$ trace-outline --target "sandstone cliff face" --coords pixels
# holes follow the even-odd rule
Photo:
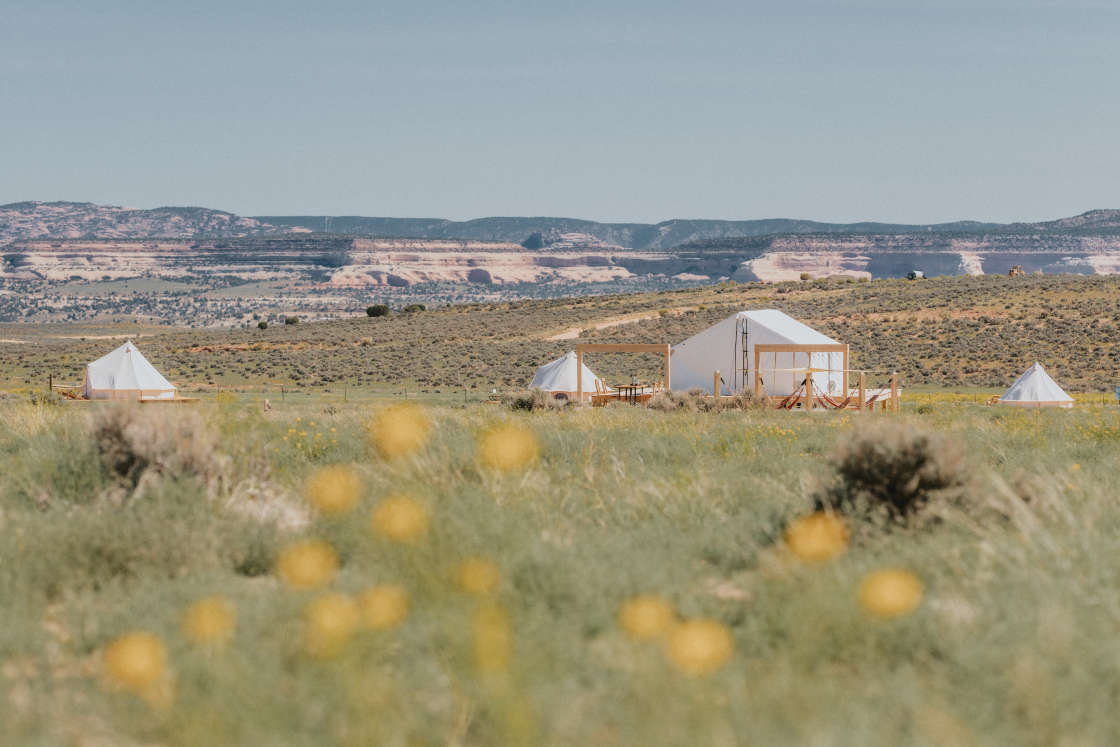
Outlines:
[[[1017,263],[1027,272],[1111,273],[1120,271],[1120,210],[1099,210],[1051,222],[1004,226],[964,223],[925,227],[878,224],[823,224],[804,221],[668,221],[658,224],[608,224],[557,218],[490,218],[458,223],[438,220],[344,218],[260,220],[202,208],[165,208],[142,210],[77,203],[24,203],[0,206],[0,277],[59,281],[139,277],[283,280],[309,287],[344,289],[403,287],[435,283],[471,286],[504,286],[528,283],[597,283],[644,278],[693,283],[721,279],[780,281],[809,276],[899,277],[914,269],[932,275],[1003,273]],[[318,219],[329,230],[396,230],[430,234],[427,238],[378,238],[309,232]],[[527,228],[537,229],[529,250],[519,243]],[[788,232],[757,236],[761,230]],[[457,232],[464,237],[431,236]],[[494,239],[515,235],[517,241]]]
[[[759,256],[743,262],[733,275],[734,279],[773,281],[796,280],[806,271],[812,277],[843,275],[858,277],[902,277],[912,270],[922,270],[927,276],[967,274],[1006,274],[1013,265],[1022,265],[1025,272],[1093,274],[1116,272],[1120,265],[1120,235],[1078,235],[1010,232],[1002,234],[953,235],[921,234],[846,236],[781,236],[744,246],[744,251],[756,250]]]
[[[0,255],[0,277],[51,280],[97,280],[150,276],[170,279],[220,277],[248,280],[283,280],[307,286],[346,288],[406,287],[430,283],[501,286],[528,283],[599,283],[639,277],[663,277],[685,282],[704,282],[724,277],[771,282],[795,280],[802,276],[900,277],[915,269],[929,276],[961,274],[1002,274],[1018,263],[1026,272],[1096,274],[1120,272],[1120,236],[1018,235],[937,236],[899,235],[837,236],[784,236],[746,242],[738,249],[729,241],[716,248],[684,248],[671,252],[611,249],[578,251],[550,248],[530,251],[514,243],[467,240],[371,239],[305,234],[288,235],[217,239],[94,240],[36,240],[13,242]]]
[[[340,288],[379,287],[405,287],[422,283],[509,284],[552,281],[603,282],[634,276],[626,263],[658,268],[667,276],[682,271],[682,261],[675,255],[663,253],[623,252],[618,254],[556,251],[531,252],[515,244],[449,240],[387,239],[360,239],[304,235],[216,240],[35,240],[15,242],[6,249],[0,276],[25,279],[66,280],[100,280],[143,276],[172,279],[188,277],[203,280],[208,276],[234,277],[249,280],[283,280]]]

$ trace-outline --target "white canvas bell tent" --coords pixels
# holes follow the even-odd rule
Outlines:
[[[106,355],[88,364],[83,385],[83,395],[88,399],[111,399],[130,400],[175,399],[176,387],[169,382],[152,366],[131,341],[127,342]]]
[[[754,388],[755,345],[840,345],[836,341],[778,310],[765,309],[739,312],[673,347],[670,362],[672,388],[681,392],[698,387],[711,394],[713,387],[713,373],[718,370],[721,378],[720,393],[725,395]],[[759,366],[763,390],[770,396],[786,396],[798,390],[806,377],[805,368],[813,368],[814,391],[844,397],[846,355],[842,352],[761,352]]]
[[[1022,374],[997,402],[999,404],[1026,407],[1055,407],[1072,408],[1073,400],[1046,372],[1039,362],[1035,362],[1027,371]]]
[[[569,351],[565,355],[538,368],[530,386],[533,389],[540,389],[555,395],[562,394],[573,401],[577,395],[577,354],[573,351]],[[583,363],[582,385],[585,400],[597,391],[596,382],[601,380]],[[604,391],[609,390],[603,385]]]

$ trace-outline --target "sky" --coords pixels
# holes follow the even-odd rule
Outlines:
[[[170,3],[147,0],[4,0],[0,16],[0,202],[68,200],[132,206],[196,205],[251,215],[313,214],[467,218],[495,215],[541,215],[651,222],[672,218],[807,218],[831,221],[1041,220],[1120,206],[1120,0],[774,0],[770,2],[584,0],[353,0]]]

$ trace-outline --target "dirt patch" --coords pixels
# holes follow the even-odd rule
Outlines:
[[[619,317],[586,325],[582,327],[571,327],[561,332],[545,338],[548,341],[559,341],[579,338],[583,331],[588,329],[601,330],[654,319],[660,317],[662,312],[648,312],[640,314]],[[676,316],[699,310],[694,306],[669,309],[667,314]]]

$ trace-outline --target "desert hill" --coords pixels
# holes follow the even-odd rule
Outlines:
[[[42,383],[51,372],[59,381],[80,380],[84,364],[113,345],[103,335],[132,336],[172,380],[190,388],[288,386],[334,389],[379,386],[435,391],[525,386],[536,367],[570,350],[576,339],[594,342],[677,343],[742,309],[777,308],[852,346],[852,366],[873,371],[899,371],[906,386],[1006,387],[1036,359],[1070,391],[1112,391],[1120,348],[1120,276],[1009,276],[948,277],[919,282],[896,280],[861,282],[839,278],[768,285],[726,283],[674,291],[453,305],[445,308],[373,318],[354,308],[342,319],[286,325],[273,318],[267,329],[180,329],[118,324],[0,325],[0,388]],[[657,377],[657,356],[600,355],[593,362],[593,369],[612,380],[639,370]]]

